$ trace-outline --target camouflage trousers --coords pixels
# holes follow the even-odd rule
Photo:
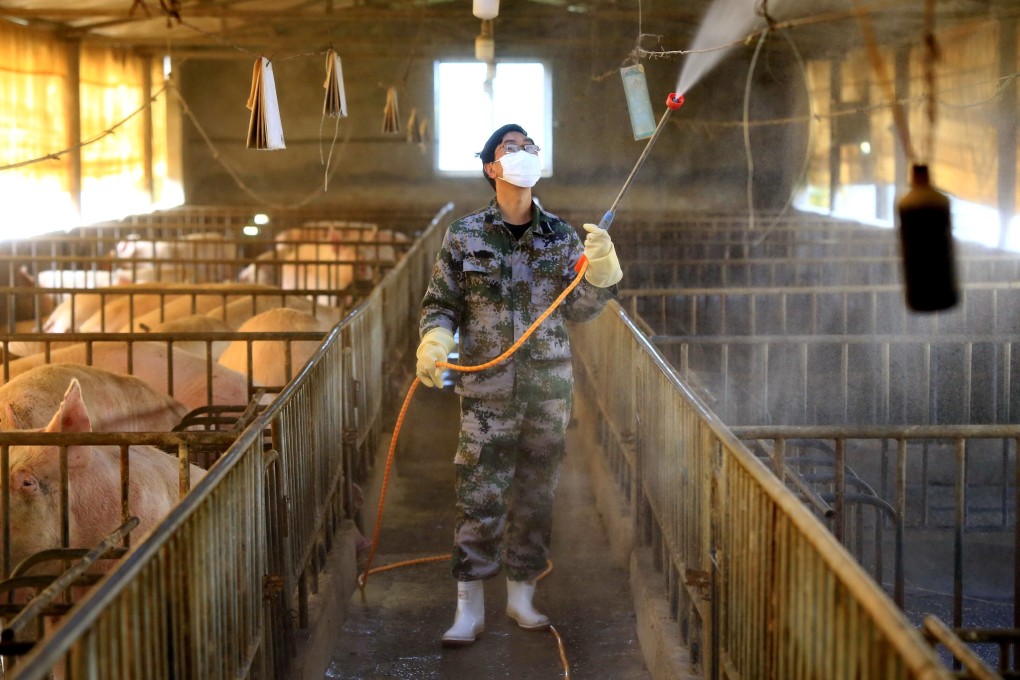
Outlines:
[[[553,499],[565,450],[565,430],[570,416],[571,402],[569,398],[540,401],[494,400],[461,397],[461,431],[456,462],[457,515],[452,562],[453,576],[461,582],[482,579],[496,575],[503,565],[510,580],[531,580],[546,568],[551,537]]]

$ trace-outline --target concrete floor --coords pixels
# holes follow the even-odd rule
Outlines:
[[[469,647],[449,649],[441,646],[440,637],[453,620],[456,586],[445,561],[385,571],[370,577],[364,603],[356,593],[325,677],[355,680],[400,679],[524,680],[566,677],[554,635],[549,632],[530,632],[519,629],[505,614],[505,581],[502,575],[486,582],[486,631]],[[589,479],[576,450],[580,425],[575,423],[568,433],[568,453],[557,497],[552,554],[555,570],[537,586],[536,606],[550,617],[564,644],[570,677],[604,680],[649,680],[637,639],[634,608],[627,571],[611,562],[606,531],[596,511]],[[419,387],[409,408],[391,474],[378,549],[372,566],[449,552],[453,529],[453,459],[458,425],[458,399],[452,392]],[[366,491],[365,534],[372,535],[386,452],[383,448],[374,473],[374,485]]]

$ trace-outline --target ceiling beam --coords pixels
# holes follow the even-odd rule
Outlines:
[[[244,0],[201,0],[183,3],[183,24],[171,21],[149,1],[150,12],[129,12],[128,0],[100,7],[83,7],[74,0],[40,0],[27,9],[0,4],[0,19],[13,19],[72,38],[91,42],[156,51],[166,49],[212,52],[234,48],[293,50],[331,38],[374,53],[393,49],[424,23],[434,45],[462,41],[461,30],[474,35],[478,25],[465,3],[440,0],[285,0],[288,9],[270,7],[250,8]],[[562,3],[583,2],[587,10],[581,14],[537,0],[508,0],[495,26],[497,43],[542,47],[546,52],[591,47],[583,35],[604,37],[612,42],[603,46],[608,53],[633,50],[637,39],[638,13],[630,0],[555,0]],[[777,28],[786,29],[800,48],[819,56],[859,46],[859,33],[852,11],[843,6],[830,10],[831,3],[821,0],[821,4],[802,16],[780,21]],[[662,36],[661,45],[652,45],[656,38],[647,36],[641,47],[664,50],[672,58],[689,45],[701,22],[708,0],[674,0],[647,4],[640,16],[645,33]],[[916,43],[919,13],[913,0],[871,0],[863,7],[874,16],[882,45]],[[1020,12],[1018,0],[942,0],[937,7],[940,22],[950,23],[978,5],[982,11],[969,14],[990,18],[1015,15]],[[452,42],[447,35],[453,31],[457,37]]]

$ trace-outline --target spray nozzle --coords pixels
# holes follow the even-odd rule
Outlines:
[[[667,107],[672,110],[679,109],[683,104],[685,100],[684,95],[677,93],[671,93],[667,96],[666,103]]]

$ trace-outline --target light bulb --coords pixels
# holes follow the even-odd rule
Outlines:
[[[499,7],[499,0],[473,0],[473,14],[480,19],[487,20],[493,19],[498,15]]]

